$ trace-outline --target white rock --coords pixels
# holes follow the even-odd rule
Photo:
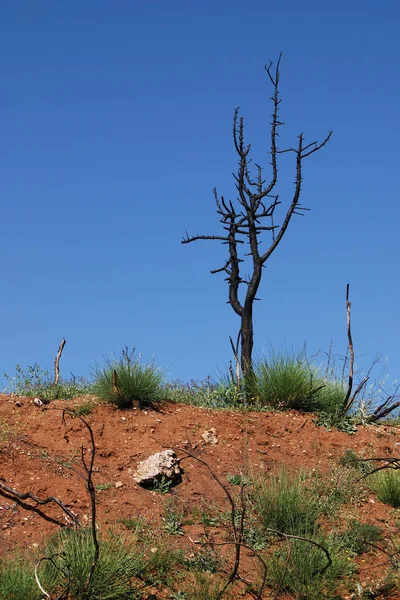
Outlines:
[[[209,444],[214,445],[218,444],[218,439],[216,435],[216,429],[214,428],[209,429],[211,430],[206,430],[201,436],[204,441]]]
[[[140,462],[135,473],[133,475],[134,480],[140,485],[144,487],[150,487],[163,479],[167,481],[171,481],[174,484],[180,483],[181,479],[182,470],[179,464],[179,460],[176,454],[173,450],[165,450],[165,451],[157,453]]]

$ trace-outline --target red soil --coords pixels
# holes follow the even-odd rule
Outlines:
[[[99,528],[105,530],[122,518],[144,516],[157,525],[164,510],[165,496],[143,489],[134,482],[132,473],[139,461],[166,448],[182,448],[197,453],[225,483],[227,474],[236,474],[251,467],[255,471],[266,471],[284,465],[291,469],[315,470],[327,473],[339,464],[339,459],[348,448],[366,456],[392,456],[397,454],[398,428],[386,426],[360,427],[357,433],[351,435],[335,430],[331,432],[314,424],[312,416],[296,412],[244,413],[203,409],[185,405],[161,404],[160,411],[135,409],[122,411],[106,404],[98,404],[86,418],[93,430],[96,446],[94,484],[112,484],[108,489],[97,494]],[[90,503],[84,480],[58,463],[57,456],[67,460],[77,455],[76,468],[80,468],[79,456],[82,445],[88,457],[90,446],[86,428],[76,419],[67,418],[66,426],[61,420],[62,408],[75,408],[84,400],[58,401],[39,407],[32,403],[32,399],[0,395],[0,481],[20,492],[30,491],[41,497],[56,495],[85,523],[90,520]],[[57,529],[57,525],[44,520],[37,514],[21,507],[0,494],[0,555],[17,547],[34,548]],[[189,510],[203,503],[207,506],[217,504],[225,510],[230,510],[226,496],[204,467],[191,457],[182,461],[184,472],[182,483],[174,489],[173,495]],[[354,506],[345,506],[346,515],[353,515],[360,521],[379,525],[388,537],[399,531],[394,524],[393,509],[379,502],[371,492],[366,492],[365,499]],[[362,556],[358,581],[374,585],[384,578],[388,561],[387,556],[377,550]],[[218,439],[218,445],[206,444],[201,436],[209,428],[215,428]],[[57,506],[45,506],[43,512],[65,523],[65,516]],[[196,526],[190,526],[190,539],[197,537]],[[250,567],[244,562],[244,575],[248,577]],[[390,597],[400,599],[395,591]],[[176,451],[181,458],[185,453]]]

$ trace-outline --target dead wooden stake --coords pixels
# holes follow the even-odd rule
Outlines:
[[[54,363],[54,385],[58,384],[59,378],[59,363],[64,347],[67,341],[63,338],[60,344]]]

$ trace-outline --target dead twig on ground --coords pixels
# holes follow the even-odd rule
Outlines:
[[[43,506],[52,503],[57,504],[72,522],[76,526],[80,526],[78,518],[60,499],[54,496],[49,496],[45,498],[40,498],[31,492],[20,492],[8,486],[2,482],[0,482],[0,494],[8,499],[13,500],[25,509],[40,514],[44,519],[61,525],[57,520],[47,515],[41,511],[35,506],[22,502],[29,499],[36,503],[36,505]]]

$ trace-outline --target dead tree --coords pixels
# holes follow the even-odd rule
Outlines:
[[[223,266],[211,271],[212,274],[225,272],[229,290],[228,302],[240,319],[241,354],[240,359],[242,372],[244,376],[252,372],[252,357],[254,333],[253,328],[253,307],[260,284],[264,265],[279,245],[286,232],[293,215],[304,215],[304,211],[309,210],[300,204],[303,176],[303,161],[327,144],[332,134],[331,130],[322,142],[306,143],[302,132],[299,136],[297,144],[293,147],[278,149],[278,128],[284,124],[279,118],[279,108],[281,103],[279,86],[281,54],[274,68],[272,61],[265,69],[273,88],[273,93],[271,98],[273,109],[270,130],[270,173],[269,180],[265,179],[263,167],[256,164],[256,173],[252,175],[250,169],[250,154],[251,146],[245,142],[243,117],[239,113],[239,107],[234,111],[233,128],[233,136],[234,146],[239,159],[237,172],[234,176],[237,195],[235,203],[218,194],[215,187],[213,191],[217,209],[224,231],[223,235],[201,235],[189,236],[187,232],[181,243],[185,244],[200,240],[218,240],[227,245],[228,257]],[[294,153],[295,171],[294,189],[281,225],[275,225],[276,209],[282,203],[277,192],[278,176],[278,156],[284,153]],[[248,276],[242,275],[244,256],[250,256],[252,273]],[[269,248],[261,246],[267,231],[271,237]],[[245,286],[245,294],[239,295],[240,286]]]

